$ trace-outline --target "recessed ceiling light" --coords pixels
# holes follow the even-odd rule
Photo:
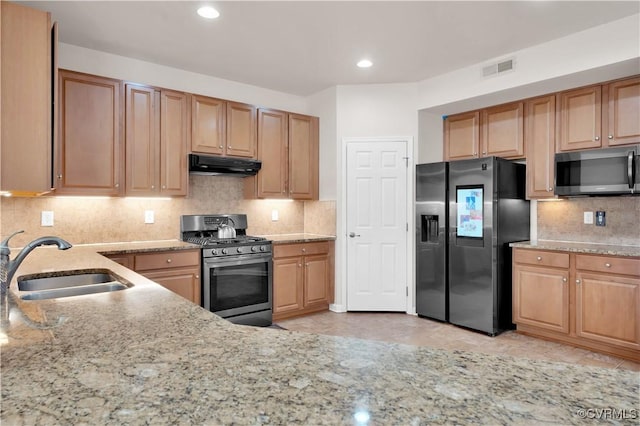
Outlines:
[[[198,9],[197,12],[199,16],[209,19],[214,19],[220,16],[220,13],[214,8],[210,6],[203,6]]]
[[[366,59],[362,59],[364,60],[360,60],[357,64],[358,67],[363,68],[368,68],[372,66],[373,64],[370,60]]]

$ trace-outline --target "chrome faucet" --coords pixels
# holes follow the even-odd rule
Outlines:
[[[47,236],[38,238],[28,243],[21,251],[13,261],[10,260],[10,250],[7,244],[11,238],[17,234],[25,232],[22,230],[14,233],[0,243],[0,291],[3,295],[7,293],[11,281],[18,267],[29,253],[36,248],[42,245],[57,245],[59,250],[66,250],[72,247],[70,243],[60,238],[52,236]]]

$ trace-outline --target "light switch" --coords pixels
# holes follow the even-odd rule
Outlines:
[[[154,217],[154,211],[152,210],[145,210],[144,217],[145,224],[152,224],[155,222]]]
[[[593,224],[593,212],[589,211],[588,212],[584,212],[584,224]]]
[[[54,226],[54,212],[52,211],[42,211],[41,218],[41,226],[46,227],[50,227]]]
[[[279,219],[279,214],[278,210],[274,210],[276,209],[272,210],[271,217],[272,221],[278,221]]]

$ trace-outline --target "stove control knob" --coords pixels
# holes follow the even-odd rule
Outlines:
[[[251,249],[252,252],[257,252],[259,249],[259,247],[257,246],[252,246]]]
[[[262,252],[266,251],[266,246],[260,246],[260,251]]]
[[[212,249],[211,251],[211,255],[215,255],[214,256],[218,254],[218,253],[217,249]]]
[[[242,253],[243,251],[241,247],[238,247],[237,249],[237,253]]]
[[[228,254],[228,250],[225,248],[222,249],[222,254]]]

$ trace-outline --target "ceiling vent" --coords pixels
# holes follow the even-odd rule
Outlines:
[[[483,77],[487,77],[490,76],[513,70],[514,66],[514,59],[509,59],[504,61],[486,66],[482,68]]]

